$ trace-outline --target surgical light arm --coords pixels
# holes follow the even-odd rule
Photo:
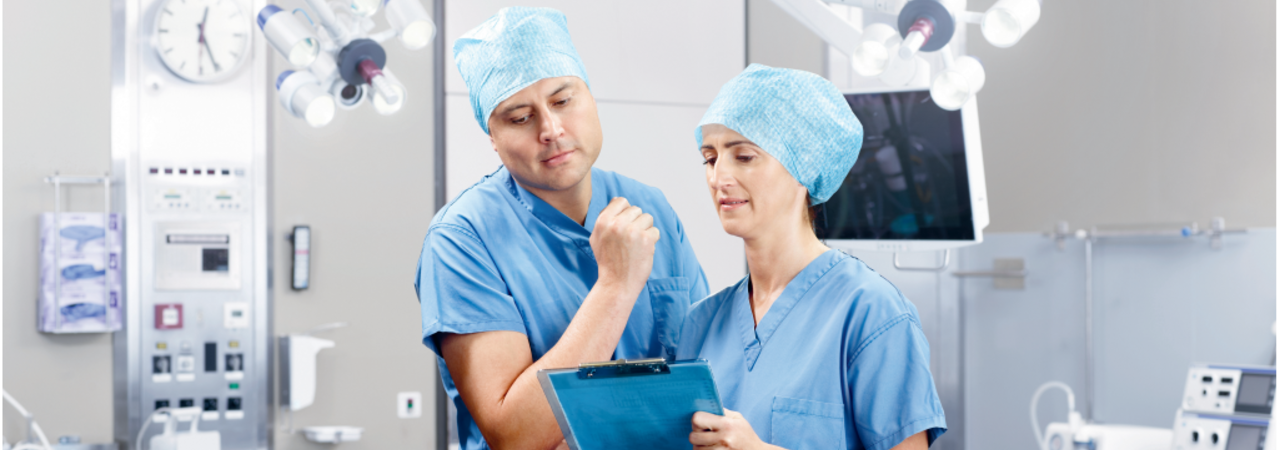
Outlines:
[[[778,6],[826,42],[847,55],[852,55],[862,36],[861,28],[851,24],[828,7],[823,0],[771,0]],[[831,2],[854,6],[865,7],[864,4],[878,2],[875,0],[846,0]]]

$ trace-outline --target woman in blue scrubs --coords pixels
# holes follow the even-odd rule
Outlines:
[[[744,240],[750,276],[694,305],[685,320],[676,358],[709,360],[727,414],[696,413],[689,441],[697,448],[868,449],[925,449],[945,431],[945,419],[929,368],[929,352],[916,309],[892,284],[856,258],[826,247],[814,234],[812,208],[826,201],[839,187],[857,158],[862,142],[862,127],[835,86],[815,74],[754,64],[723,87],[695,132],[705,165],[708,186],[724,230]]]

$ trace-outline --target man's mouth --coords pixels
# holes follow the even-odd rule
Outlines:
[[[556,154],[549,158],[542,160],[543,164],[553,165],[553,166],[563,162],[567,160],[574,152],[573,150],[567,150]]]

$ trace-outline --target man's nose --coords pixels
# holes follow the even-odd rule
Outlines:
[[[544,108],[539,115],[542,119],[539,124],[540,130],[539,138],[541,143],[546,144],[551,144],[564,134],[561,119],[550,111]]]

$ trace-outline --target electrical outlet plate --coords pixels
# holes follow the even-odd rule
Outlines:
[[[400,392],[397,396],[397,414],[399,418],[420,418],[422,414],[422,396],[421,392]]]

